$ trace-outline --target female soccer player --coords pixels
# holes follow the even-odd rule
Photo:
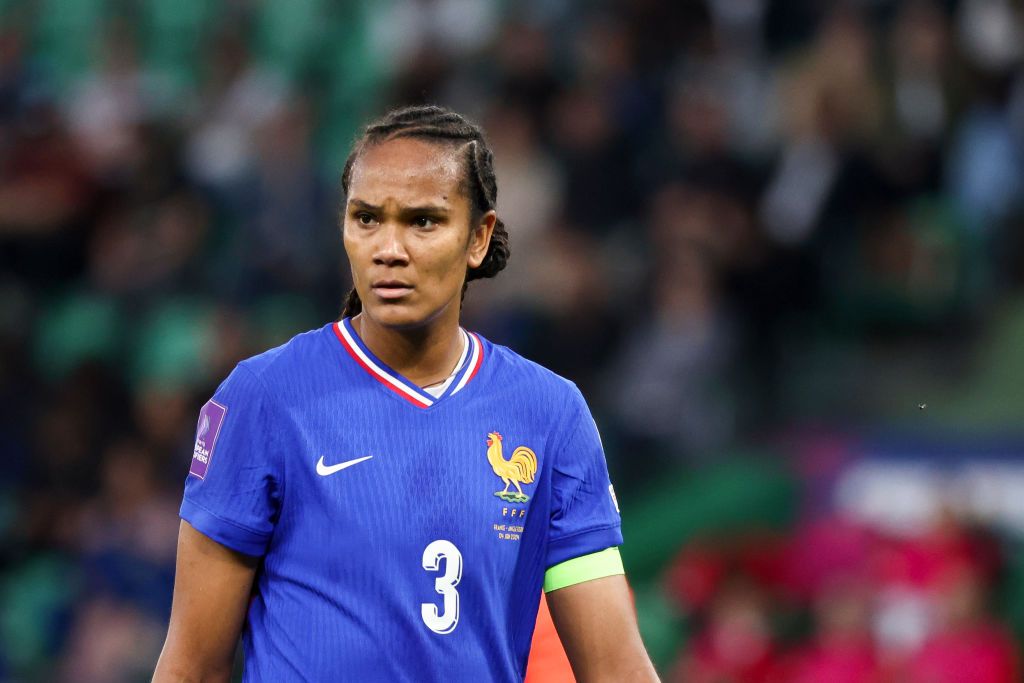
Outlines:
[[[413,107],[392,112],[367,128],[345,164],[341,223],[354,283],[343,318],[239,364],[202,409],[182,507],[174,599],[167,638],[154,681],[228,681],[239,632],[243,637],[246,681],[522,681],[542,586],[575,674],[582,681],[649,681],[657,679],[639,637],[617,547],[621,542],[618,514],[597,430],[580,392],[571,383],[458,325],[467,281],[497,275],[508,259],[508,234],[495,212],[496,186],[490,151],[480,129],[455,113],[438,107]]]

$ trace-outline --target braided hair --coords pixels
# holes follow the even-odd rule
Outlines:
[[[480,127],[468,121],[458,113],[439,106],[421,105],[392,110],[379,120],[370,124],[356,142],[345,164],[341,181],[343,207],[347,202],[352,171],[356,160],[365,147],[392,139],[410,137],[448,145],[465,147],[463,189],[470,201],[474,223],[496,207],[497,189],[492,153]],[[503,222],[497,218],[486,255],[479,266],[467,269],[462,295],[464,297],[469,282],[476,279],[495,277],[505,266],[510,254],[508,233]],[[354,287],[345,300],[343,317],[353,316],[362,311],[362,303]]]

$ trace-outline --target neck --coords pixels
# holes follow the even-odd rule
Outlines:
[[[444,380],[452,371],[462,352],[462,345],[457,316],[447,321],[445,316],[421,327],[406,329],[397,329],[380,326],[363,312],[352,319],[352,325],[362,341],[370,351],[390,367],[417,386],[424,387]]]

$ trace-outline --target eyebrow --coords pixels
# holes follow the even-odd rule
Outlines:
[[[401,213],[408,214],[416,213],[431,214],[445,214],[449,213],[449,208],[444,206],[434,205],[425,205],[421,206],[417,206],[401,207]],[[355,208],[370,211],[379,212],[382,208],[359,199],[352,199],[348,202]]]

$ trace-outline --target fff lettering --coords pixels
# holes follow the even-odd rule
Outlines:
[[[503,507],[502,512],[502,517],[510,517],[514,518],[519,517],[525,517],[526,509],[524,508],[513,508]]]

